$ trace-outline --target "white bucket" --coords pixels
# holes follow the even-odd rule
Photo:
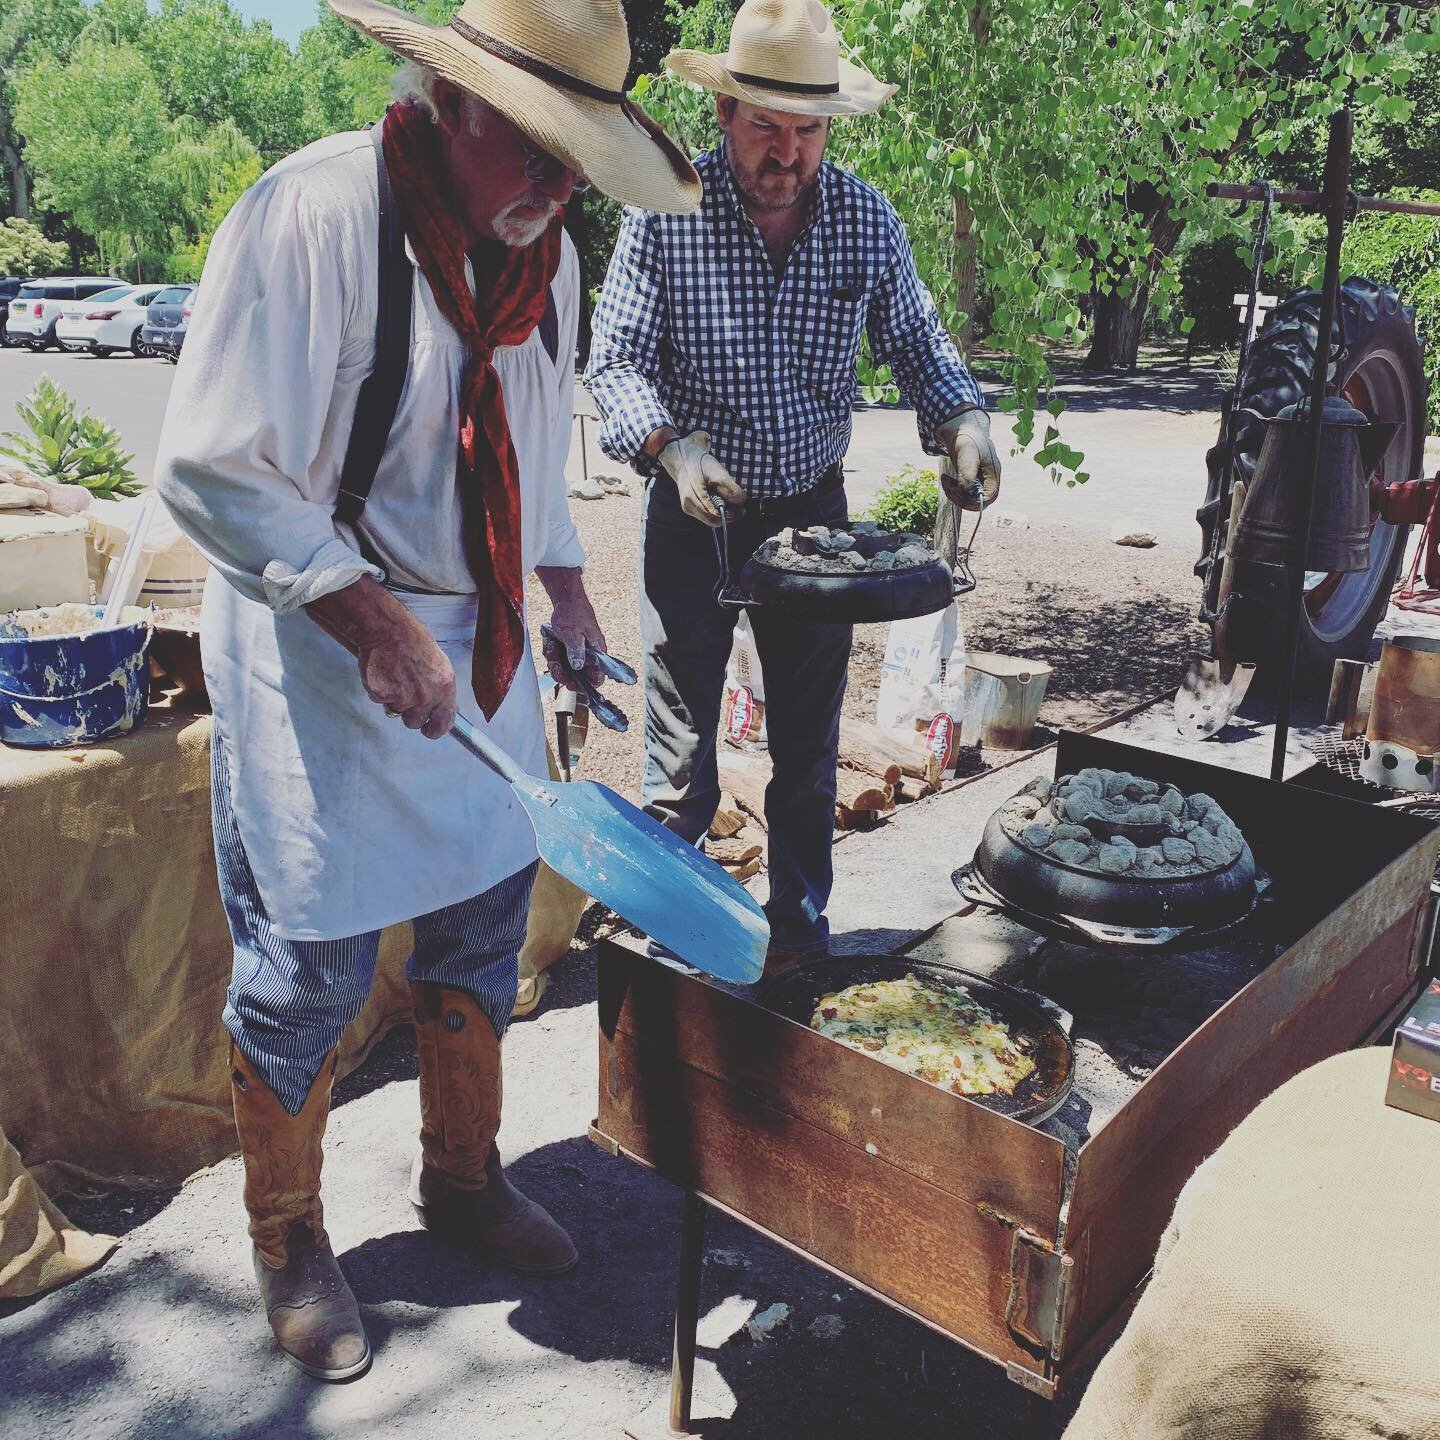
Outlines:
[[[158,608],[167,609],[199,605],[203,598],[203,590],[209,562],[188,538],[182,535],[172,543],[168,549],[152,558],[137,603],[142,607],[153,604]]]
[[[1045,663],[984,652],[966,652],[964,711],[959,742],[964,745],[982,745],[1005,750],[1023,750],[1029,743],[1052,669]]]

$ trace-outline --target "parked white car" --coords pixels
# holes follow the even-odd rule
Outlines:
[[[86,300],[101,292],[115,288],[121,283],[112,277],[75,276],[56,276],[24,281],[8,308],[6,334],[11,343],[29,345],[33,350],[40,351],[56,343],[55,332],[62,303]]]
[[[155,353],[141,337],[148,304],[166,287],[159,283],[141,286],[122,285],[99,293],[85,300],[61,302],[61,313],[56,329],[56,338],[65,349],[86,350],[102,358],[120,350],[128,350],[138,357]]]

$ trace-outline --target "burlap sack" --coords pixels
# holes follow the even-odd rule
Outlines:
[[[53,1196],[80,1183],[144,1185],[176,1182],[236,1149],[228,1076],[228,1038],[219,1019],[231,970],[232,944],[219,898],[210,827],[209,718],[152,709],[141,728],[120,740],[69,751],[0,749],[0,950],[6,994],[0,1009],[0,1122],[41,1188]],[[408,925],[385,931],[370,998],[341,1045],[340,1074],[354,1068],[393,1025],[410,1019],[403,972],[409,946]]]
[[[1432,1278],[1433,1226],[1440,1186],[1440,1124],[1384,1106],[1389,1051],[1377,1047],[1333,1057],[1292,1080],[1258,1107],[1186,1184],[1159,1250],[1154,1276],[1122,1336],[1101,1364],[1064,1440],[1351,1440],[1360,1436],[1440,1440],[1440,1305]]]
[[[46,1292],[94,1268],[112,1252],[118,1242],[109,1236],[92,1235],[73,1227],[63,1214],[45,1197],[22,1164],[18,1153],[0,1130],[0,1300],[19,1299]]]

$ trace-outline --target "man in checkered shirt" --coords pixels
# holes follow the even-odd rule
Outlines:
[[[586,382],[602,414],[600,442],[607,454],[646,473],[641,619],[646,683],[644,804],[652,815],[693,842],[705,836],[720,800],[715,745],[736,611],[719,605],[719,528],[725,525],[732,577],[761,542],[785,528],[841,524],[849,518],[841,465],[851,434],[856,358],[864,334],[915,409],[923,448],[953,458],[952,498],[971,507],[998,491],[999,469],[979,388],[941,325],[933,300],[916,273],[903,226],[883,195],[824,158],[831,116],[875,110],[894,90],[841,56],[833,24],[819,0],[746,0],[735,20],[728,53],[672,52],[667,67],[714,92],[723,143],[696,162],[706,193],[699,213],[680,217],[627,209],[595,316]],[[772,939],[767,974],[826,953],[839,722],[851,644],[849,625],[806,623],[755,608],[751,620],[764,678],[773,778],[766,794]]]

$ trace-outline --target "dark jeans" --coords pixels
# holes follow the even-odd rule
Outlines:
[[[682,512],[675,486],[663,475],[647,484],[642,549],[641,641],[644,650],[646,762],[642,797],[647,812],[694,844],[706,834],[720,801],[716,750],[726,668],[737,612],[714,601],[719,571],[711,529]],[[839,721],[851,646],[852,627],[788,620],[760,606],[749,612],[763,673],[768,741],[774,774],[764,797],[769,837],[770,898],[766,906],[776,947],[801,950],[824,947],[829,934],[824,912],[830,895]],[[843,488],[798,496],[781,510],[766,512],[752,506],[730,529],[729,545],[732,580],[758,545],[784,527],[842,523],[849,513]]]

